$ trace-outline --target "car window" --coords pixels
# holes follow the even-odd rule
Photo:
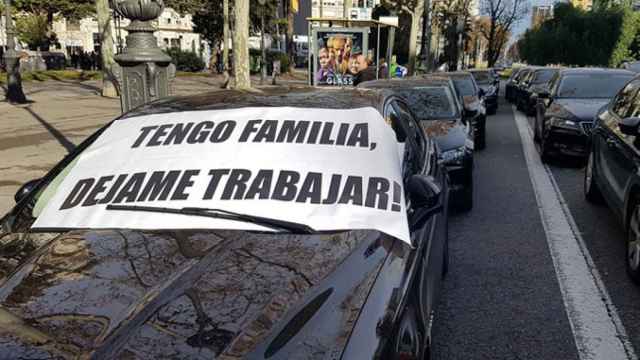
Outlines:
[[[557,92],[557,97],[562,98],[611,98],[634,76],[631,74],[593,73],[586,73],[584,74],[568,74],[562,77],[559,84]]]
[[[640,85],[640,80],[636,80],[626,85],[617,95],[612,102],[612,112],[622,119],[632,116],[638,116],[640,109],[640,104],[636,104],[637,96]]]
[[[493,82],[494,78],[490,72],[488,71],[474,71],[472,74],[476,82],[482,84],[487,84]]]
[[[418,120],[427,120],[455,118],[459,116],[458,110],[455,101],[455,97],[447,86],[422,86],[406,89],[401,91],[401,95],[406,99],[413,112],[416,116]]]
[[[533,79],[533,83],[536,84],[544,84],[549,82],[557,72],[557,70],[553,70],[549,69],[547,70],[540,70],[536,72],[535,71],[535,75]]]
[[[464,97],[465,96],[474,96],[478,93],[474,82],[472,76],[458,76],[453,78],[453,80],[456,90],[460,96]]]
[[[409,137],[409,128],[406,122],[406,118],[401,115],[400,109],[396,106],[394,106],[395,101],[391,101],[385,109],[385,120],[392,128],[396,134],[397,141],[403,144],[404,150],[402,157],[402,175],[405,183],[411,175],[415,173],[415,165],[417,162],[417,154],[415,148],[415,138]]]

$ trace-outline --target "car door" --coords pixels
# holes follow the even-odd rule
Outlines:
[[[420,232],[417,249],[421,263],[416,277],[421,316],[427,325],[439,295],[442,278],[445,240],[447,235],[447,220],[445,212],[440,212],[425,216],[426,209],[417,209],[413,208],[410,220],[410,226],[414,228],[416,233]],[[432,176],[438,184],[446,184],[446,174],[438,169],[435,143],[430,139],[426,138],[420,127],[408,107],[402,101],[394,101],[393,106],[398,116],[407,127],[408,139],[414,139],[406,144],[412,143],[418,153],[412,157],[414,162],[411,166],[416,173],[426,176]],[[440,200],[444,205],[447,198],[444,185]]]
[[[615,209],[619,210],[623,208],[625,200],[625,191],[629,176],[635,171],[634,154],[637,150],[634,144],[636,137],[622,134],[619,127],[619,122],[628,117],[640,115],[640,109],[638,105],[638,91],[640,87],[640,80],[636,80],[626,85],[613,100],[609,110],[603,113],[600,123],[599,130],[594,137],[597,149],[597,162],[600,178],[604,179],[604,190],[610,195],[608,200],[613,200]]]

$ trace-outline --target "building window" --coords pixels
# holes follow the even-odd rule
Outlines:
[[[167,24],[171,24],[171,18],[167,18],[166,20]]]

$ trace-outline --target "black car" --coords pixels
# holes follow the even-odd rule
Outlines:
[[[484,69],[482,70],[471,70],[469,71],[473,76],[478,86],[483,90],[486,109],[488,115],[492,115],[496,114],[498,107],[498,102],[500,82],[498,77],[493,69]]]
[[[558,68],[539,68],[530,72],[530,73],[524,81],[524,83],[518,92],[516,100],[518,110],[522,111],[529,116],[534,116],[536,112],[536,109],[538,94],[542,92],[549,92],[549,85],[552,78],[560,69]]]
[[[434,142],[424,136],[405,101],[386,90],[331,90],[302,88],[268,90],[260,93],[228,91],[165,99],[139,108],[115,120],[88,138],[41,179],[25,184],[16,195],[17,205],[0,220],[0,353],[15,358],[192,358],[302,359],[322,357],[352,359],[421,359],[428,356],[433,312],[437,302],[440,285],[448,266],[447,215],[448,190],[445,170],[439,163]],[[378,230],[349,228],[332,231],[316,231],[303,224],[207,208],[171,208],[137,206],[139,187],[122,184],[116,199],[125,193],[122,205],[113,209],[117,215],[145,220],[149,216],[180,216],[161,230],[131,228],[69,229],[54,227],[36,233],[31,227],[52,199],[56,199],[58,186],[88,157],[82,154],[105,144],[105,137],[125,122],[154,124],[162,119],[190,121],[178,130],[170,124],[147,126],[143,146],[115,143],[117,151],[156,151],[181,140],[193,144],[218,141],[224,132],[212,130],[213,123],[199,122],[206,114],[249,113],[255,109],[293,109],[369,109],[380,116],[357,118],[357,125],[375,121],[385,126],[383,116],[399,142],[405,143],[396,161],[404,183],[409,230],[411,244]],[[208,218],[252,226],[263,226],[268,230],[194,229],[179,226],[186,221],[212,221]],[[92,190],[77,190],[87,196],[79,211],[86,205],[103,207],[116,185],[106,194],[102,177]],[[328,146],[351,140],[315,132],[315,122],[308,135]],[[289,120],[263,120],[274,126],[279,122],[288,121],[292,145],[304,130]],[[171,186],[159,181],[143,198],[168,196],[163,190]],[[198,152],[195,145],[192,156],[226,159],[236,155]],[[177,202],[191,183],[188,179],[176,185]],[[235,192],[254,191],[240,186],[243,171],[238,172]],[[330,158],[308,159],[316,166],[323,166]],[[354,193],[346,198],[355,205],[363,200]],[[263,138],[269,140],[271,130],[261,128]],[[354,148],[354,153],[373,150],[375,143],[365,149]],[[374,192],[385,191],[379,178]],[[223,207],[222,201],[212,201],[212,207]],[[288,185],[296,177],[288,174]],[[242,121],[260,122],[247,117]]]
[[[528,68],[518,68],[514,69],[510,77],[507,81],[505,85],[505,99],[512,104],[515,100],[515,90],[518,84],[522,77],[528,73]]]
[[[551,81],[549,92],[538,93],[537,113],[534,125],[534,139],[540,142],[540,153],[542,161],[546,161],[555,154],[582,158],[587,156],[589,135],[593,126],[594,118],[599,110],[633,77],[633,73],[625,70],[590,68],[565,69],[558,72]]]
[[[453,81],[458,97],[463,107],[463,118],[473,126],[474,130],[474,147],[479,150],[486,148],[486,120],[487,112],[485,103],[484,92],[477,84],[473,76],[468,72],[450,72],[443,74]]]
[[[366,82],[359,87],[390,89],[404,98],[428,137],[434,139],[441,153],[440,157],[445,165],[449,176],[452,205],[463,211],[471,211],[473,204],[473,129],[470,125],[462,116],[463,109],[456,95],[454,86],[451,80],[445,77],[433,76],[425,76],[418,79],[407,79],[381,80]]]
[[[640,88],[640,78],[636,77],[633,81],[627,84],[599,114],[596,118],[591,137],[591,144],[587,164],[584,175],[584,192],[587,200],[596,203],[602,202],[603,198],[617,216],[626,231],[626,270],[635,283],[640,284],[640,140],[640,101],[637,93]]]

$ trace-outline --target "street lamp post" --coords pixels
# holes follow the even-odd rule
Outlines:
[[[15,49],[15,34],[12,22],[11,11],[11,0],[5,0],[5,14],[6,36],[7,50],[5,53],[5,62],[7,74],[7,89],[6,98],[8,102],[15,103],[26,103],[27,101],[23,91],[21,82],[19,54]]]
[[[119,14],[131,21],[127,27],[126,46],[123,51],[115,57],[116,64],[113,65],[111,70],[117,81],[120,92],[122,112],[126,112],[140,105],[169,95],[169,84],[175,76],[175,67],[171,62],[171,57],[164,53],[157,45],[157,40],[153,34],[155,29],[151,22],[158,18],[164,10],[164,0],[114,0],[111,5]]]

